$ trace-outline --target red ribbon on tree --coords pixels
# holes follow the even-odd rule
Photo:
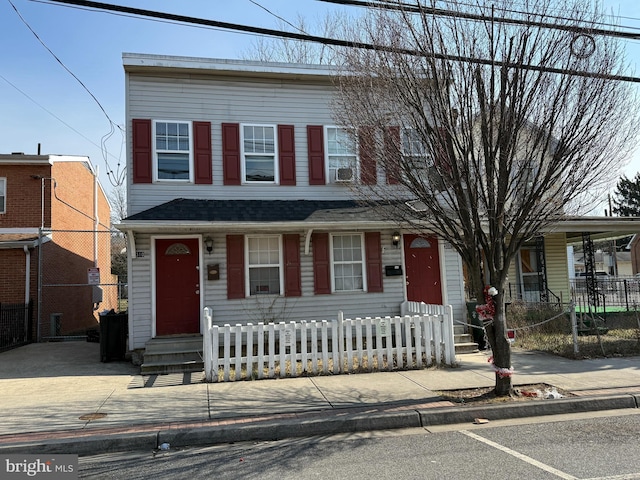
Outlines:
[[[489,324],[492,322],[495,315],[495,303],[493,297],[493,295],[497,294],[497,290],[493,287],[488,285],[484,288],[485,304],[477,305],[475,308],[479,318],[485,324]]]

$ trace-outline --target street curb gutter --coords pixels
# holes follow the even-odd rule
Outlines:
[[[166,442],[173,446],[179,446],[226,443],[248,441],[269,441],[287,438],[344,433],[405,428],[416,428],[421,426],[419,413],[413,409],[400,412],[343,414],[330,417],[320,417],[312,419],[299,418],[282,421],[274,421],[258,424],[239,424],[231,426],[198,428],[193,430],[184,430],[178,429],[159,432],[159,443]]]
[[[46,440],[46,439],[33,442],[12,444],[0,447],[0,455],[13,454],[63,454],[92,455],[110,452],[134,450],[153,450],[157,443],[157,431],[151,432],[130,433],[126,434],[119,433],[111,435],[107,434],[84,437]]]
[[[431,410],[419,411],[420,415],[422,426],[465,423],[471,423],[477,418],[496,420],[572,413],[633,408],[638,408],[638,403],[640,396],[628,395],[606,396],[558,399],[537,401],[515,404],[491,405],[472,407],[458,407],[441,409],[437,411]]]
[[[329,416],[300,417],[252,423],[247,421],[220,426],[189,428],[153,429],[137,433],[119,433],[73,438],[42,440],[0,446],[0,454],[72,454],[85,455],[132,450],[153,450],[163,443],[169,443],[171,448],[201,445],[209,445],[249,441],[270,441],[288,438],[393,429],[426,427],[438,425],[472,423],[476,417],[496,420],[595,411],[640,408],[640,395],[629,394],[605,396],[556,399],[510,404],[474,406],[439,407],[427,410],[407,410],[391,412],[361,412],[335,411]]]

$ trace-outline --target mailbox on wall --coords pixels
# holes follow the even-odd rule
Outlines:
[[[401,265],[387,265],[389,266],[385,266],[385,275],[388,276],[399,276],[403,274],[402,268]]]
[[[212,265],[207,265],[207,276],[208,280],[218,280],[220,275],[219,270],[219,264],[210,264]]]

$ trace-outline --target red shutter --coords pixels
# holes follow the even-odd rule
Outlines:
[[[227,299],[245,298],[244,250],[244,235],[227,235],[226,239],[227,253]]]
[[[360,166],[361,170],[361,183],[368,185],[375,185],[377,182],[376,159],[374,132],[373,127],[361,127],[358,132]]]
[[[223,167],[223,181],[224,185],[241,185],[240,150],[240,128],[239,124],[223,123],[222,128]]]
[[[195,184],[212,184],[212,158],[211,135],[211,122],[193,122],[194,148]]]
[[[326,185],[325,170],[324,141],[323,134],[323,126],[313,126],[309,125],[307,129],[308,157],[309,175],[309,185]]]
[[[313,257],[314,279],[314,294],[331,294],[330,266],[329,245],[329,233],[312,233]]]
[[[278,143],[279,171],[280,185],[285,185],[296,186],[296,180],[295,144],[294,129],[294,125],[278,125]]]
[[[365,248],[367,275],[367,292],[383,292],[382,262],[380,232],[365,232]]]
[[[133,183],[152,183],[152,143],[151,120],[147,119],[133,119],[132,124],[133,167]]]
[[[387,183],[391,185],[398,184],[401,171],[401,147],[400,128],[396,126],[390,126],[385,129],[384,136],[384,144],[385,166]]]
[[[284,265],[285,297],[294,297],[301,296],[301,276],[300,253],[300,239],[298,234],[284,234],[283,239]]]
[[[437,170],[441,177],[450,177],[452,172],[451,165],[448,155],[448,151],[449,135],[446,128],[442,127],[437,127],[435,130],[435,156],[434,163]]]

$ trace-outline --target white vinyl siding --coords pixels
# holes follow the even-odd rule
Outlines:
[[[277,199],[296,200],[303,198],[313,200],[331,200],[352,198],[352,193],[342,185],[329,184],[321,188],[309,187],[307,125],[332,124],[332,115],[329,104],[333,87],[329,83],[306,85],[298,81],[244,77],[241,82],[236,78],[202,75],[194,76],[178,73],[173,77],[145,75],[128,72],[127,118],[175,119],[179,121],[211,121],[213,185],[201,185],[175,181],[150,184],[132,183],[133,169],[129,168],[128,185],[128,214],[132,215],[177,198],[194,199],[259,199],[272,198],[277,188]],[[295,130],[296,186],[283,186],[268,182],[257,182],[235,186],[223,185],[222,134],[221,123],[245,123],[248,118],[256,125],[269,125],[286,124],[293,125]]]
[[[400,315],[400,306],[405,299],[404,276],[383,276],[384,292],[373,294],[365,292],[351,292],[347,295],[314,295],[313,255],[304,255],[304,231],[296,232],[286,232],[300,234],[302,296],[293,298],[284,296],[254,295],[241,300],[227,300],[226,239],[225,233],[206,233],[214,240],[214,248],[211,254],[205,254],[206,264],[218,264],[220,268],[220,280],[204,280],[204,305],[212,307],[214,323],[219,325],[254,322],[316,320],[335,320],[341,310],[346,318]],[[135,321],[132,325],[131,349],[142,348],[151,337],[151,274],[150,241],[148,235],[136,235],[136,248],[143,256],[131,259],[129,298],[134,307],[130,314]],[[455,322],[466,322],[466,315],[462,274],[462,261],[455,251],[445,245],[443,250],[444,288],[444,303],[453,305]],[[398,265],[402,263],[402,248],[389,248],[392,244],[392,230],[381,232],[382,265]]]

